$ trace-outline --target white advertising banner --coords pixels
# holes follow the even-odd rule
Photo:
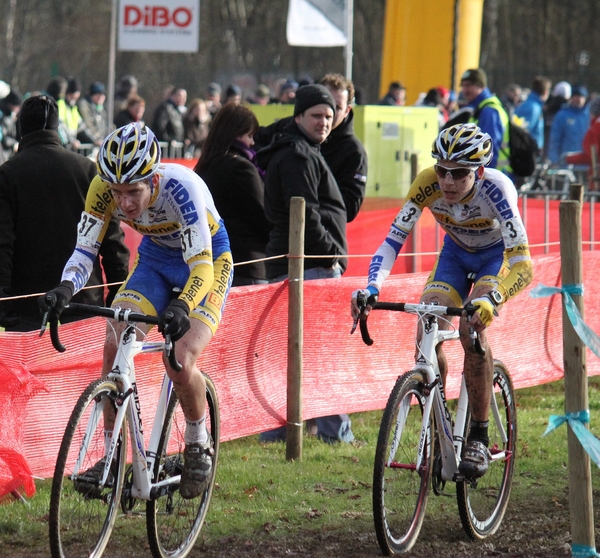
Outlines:
[[[287,41],[290,46],[302,46],[325,47],[346,46],[347,38],[345,29],[346,5],[348,0],[290,0],[287,21]]]
[[[176,52],[197,52],[199,44],[200,0],[121,0],[119,4],[118,49],[122,51],[153,51]]]

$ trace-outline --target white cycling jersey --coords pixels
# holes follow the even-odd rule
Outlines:
[[[503,243],[511,270],[507,278],[502,283],[508,299],[525,287],[528,281],[522,277],[531,275],[531,262],[526,231],[518,207],[518,197],[515,187],[508,177],[496,169],[486,168],[482,178],[475,183],[471,192],[460,202],[451,204],[445,201],[434,168],[430,167],[419,174],[413,183],[407,195],[406,202],[397,215],[386,238],[373,257],[369,269],[368,284],[379,289],[389,273],[409,233],[427,206],[435,219],[458,246],[471,252],[484,251]]]

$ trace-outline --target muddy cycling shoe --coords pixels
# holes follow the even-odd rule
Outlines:
[[[186,444],[184,452],[184,463],[179,490],[183,499],[193,499],[200,495],[206,488],[212,473],[212,465],[214,450],[211,444],[204,445],[198,443]]]
[[[487,471],[489,463],[489,450],[482,441],[473,439],[468,441],[464,451],[462,460],[459,466],[459,472],[467,478],[476,479],[482,477]]]
[[[90,498],[100,498],[103,488],[113,488],[117,471],[117,463],[113,459],[105,485],[101,488],[100,484],[104,470],[106,458],[104,457],[89,469],[77,476],[73,483],[75,490],[84,496]]]

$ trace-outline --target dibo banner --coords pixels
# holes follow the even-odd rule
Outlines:
[[[158,51],[181,52],[198,52],[199,39],[200,0],[121,0],[119,11],[119,51]]]

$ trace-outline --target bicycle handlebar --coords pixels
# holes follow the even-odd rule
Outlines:
[[[446,307],[435,304],[425,304],[401,303],[377,301],[372,307],[373,310],[380,310],[397,311],[411,313],[428,313],[437,315],[462,316],[465,314],[470,319],[477,311],[475,307],[470,303],[463,308],[453,307]],[[350,333],[354,333],[357,323],[360,325],[361,337],[366,345],[371,346],[374,342],[368,331],[367,322],[367,316],[363,316],[362,312],[356,320]],[[481,355],[484,355],[486,351],[481,344],[479,337],[471,326],[470,331],[471,339],[476,352]],[[367,301],[363,301],[365,305],[361,306],[359,302],[359,308],[364,309]]]
[[[90,316],[96,316],[114,319],[117,321],[130,323],[134,322],[152,325],[158,325],[159,321],[159,317],[132,312],[128,309],[101,307],[92,305],[70,302],[63,311],[75,313],[81,313]],[[182,370],[182,366],[177,360],[175,353],[175,342],[171,340],[170,335],[165,335],[165,350],[170,365],[174,370],[178,372]],[[49,322],[50,324],[50,334],[53,347],[59,352],[65,352],[66,348],[60,341],[58,331],[58,320],[53,320]],[[41,338],[46,328],[48,321],[48,311],[43,317],[42,325],[40,333]]]

